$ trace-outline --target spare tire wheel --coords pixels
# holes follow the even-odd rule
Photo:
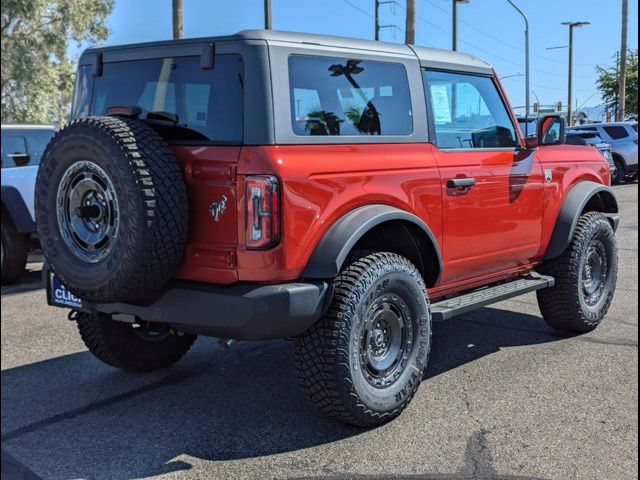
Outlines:
[[[151,128],[138,120],[116,117],[90,117],[73,121],[58,132],[45,150],[38,173],[36,188],[36,212],[38,231],[44,253],[52,269],[73,294],[89,302],[102,303],[120,302],[144,299],[165,285],[181,262],[187,238],[188,214],[186,189],[180,166],[163,139]]]

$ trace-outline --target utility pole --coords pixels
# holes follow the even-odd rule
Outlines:
[[[457,29],[458,19],[457,21],[458,13],[458,4],[465,4],[469,3],[469,0],[452,0],[452,50],[457,52],[458,48],[457,33]]]
[[[615,77],[618,81],[620,78],[620,51],[616,52],[616,62]],[[617,117],[617,113],[619,109],[619,103],[620,95],[619,87],[616,91],[615,96],[615,107],[616,119]]]
[[[374,25],[375,31],[374,38],[377,42],[379,39],[380,28],[379,13],[380,2],[379,0],[375,0],[375,13],[374,17],[375,27]]]
[[[397,4],[397,0],[375,0],[375,13],[374,17],[375,25],[375,33],[374,37],[377,42],[380,38],[380,32],[382,28],[395,28],[399,29],[398,25],[380,25],[380,21],[379,10],[381,5],[388,4]]]
[[[525,98],[526,102],[525,113],[525,118],[528,119],[530,111],[530,68],[529,39],[529,23],[527,15],[511,0],[507,0],[510,5],[523,17],[525,25],[525,84],[526,94]],[[525,124],[525,137],[529,136],[528,127],[528,120]]]
[[[579,28],[586,25],[590,25],[590,22],[563,22],[562,25],[569,27],[569,62],[568,69],[568,91],[567,114],[567,121],[568,125],[572,125],[572,114],[573,78],[573,48],[574,28]]]
[[[416,15],[415,6],[415,0],[406,0],[406,13],[405,36],[405,44],[415,44],[415,13]]]
[[[616,119],[618,121],[624,121],[626,112],[626,79],[627,57],[628,46],[627,42],[628,32],[628,0],[622,0],[622,25],[620,59],[618,98],[618,105]]]
[[[183,38],[183,15],[182,0],[172,0],[172,14],[173,36],[174,39],[179,39]]]
[[[264,0],[264,28],[267,30],[271,30],[272,28],[271,4],[271,0]]]

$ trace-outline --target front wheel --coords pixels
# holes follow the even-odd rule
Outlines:
[[[1,281],[2,285],[14,283],[21,276],[25,269],[27,258],[27,247],[24,235],[17,231],[12,222],[6,216],[3,210],[3,216],[1,222]]]
[[[614,162],[616,167],[614,172],[612,176],[611,183],[614,185],[620,184],[624,180],[626,173],[625,164],[619,159],[615,157]]]
[[[85,344],[91,353],[106,364],[120,369],[134,371],[151,371],[167,367],[179,360],[190,348],[196,339],[196,335],[186,334],[179,334],[166,325],[140,321],[135,324],[112,320],[110,316],[105,314],[95,314],[75,313],[75,319],[81,336]]]
[[[542,264],[539,270],[544,274],[553,276],[557,282],[554,287],[537,291],[537,295],[540,309],[544,319],[552,327],[573,333],[585,333],[593,330],[600,324],[610,307],[614,294],[617,280],[618,264],[617,246],[614,231],[606,217],[602,213],[590,212],[581,216],[577,224],[570,244],[561,256]]]
[[[368,427],[378,425],[395,418],[408,405],[419,385],[427,365],[431,336],[431,316],[425,284],[416,267],[404,257],[389,253],[375,253],[359,259],[344,269],[334,282],[335,291],[332,303],[327,314],[296,340],[296,367],[306,395],[324,416],[358,426]]]

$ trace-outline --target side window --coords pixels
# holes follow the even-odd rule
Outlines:
[[[292,125],[294,133],[301,136],[322,135],[410,135],[413,131],[413,123],[408,80],[405,68],[402,64],[342,58],[294,55],[289,58],[289,73]]]
[[[506,107],[492,79],[487,77],[436,71],[425,71],[424,74],[432,109],[438,147],[442,149],[507,148],[515,147],[519,144],[516,130]]]
[[[617,140],[625,138],[629,136],[628,132],[624,126],[606,126],[602,128],[612,139]]]
[[[23,136],[18,136],[6,134],[2,134],[2,168],[8,168],[21,166],[25,166],[29,162],[27,149],[26,140]]]
[[[45,149],[51,139],[55,133],[53,130],[34,130],[25,135],[26,136],[27,146],[30,158],[29,161],[29,165],[39,165],[40,162]]]
[[[77,72],[74,90],[73,103],[71,111],[71,119],[86,117],[90,115],[90,107],[93,82],[90,72],[90,65],[80,65]]]

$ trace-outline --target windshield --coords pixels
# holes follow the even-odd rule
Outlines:
[[[212,69],[200,69],[200,57],[189,57],[167,58],[108,63],[104,63],[102,75],[94,79],[89,115],[106,115],[110,107],[138,107],[141,112],[139,118],[149,122],[165,139],[173,141],[198,141],[231,144],[241,143],[243,131],[243,69],[242,58],[238,55],[217,55]]]

